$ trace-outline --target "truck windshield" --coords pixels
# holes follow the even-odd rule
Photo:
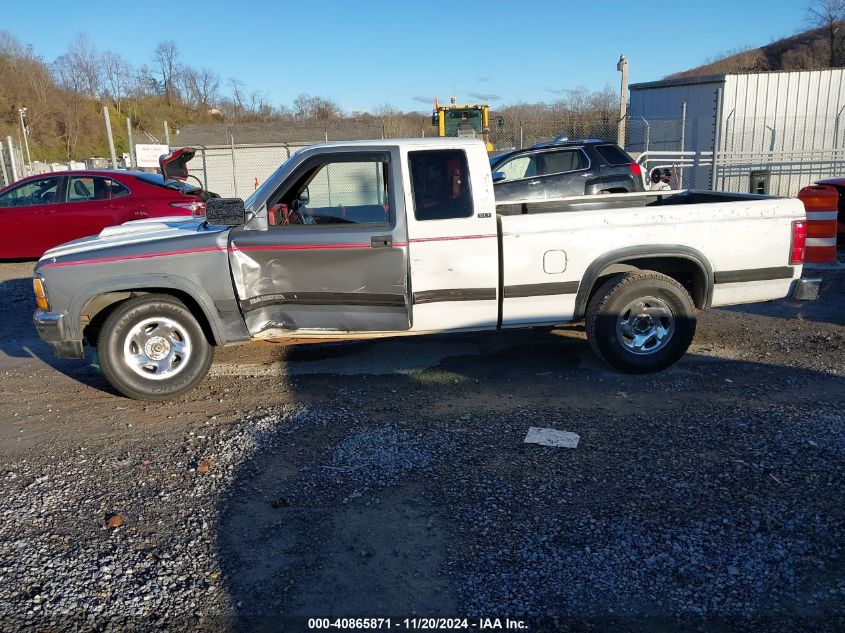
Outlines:
[[[445,118],[445,132],[446,136],[453,136],[472,135],[472,131],[477,135],[482,134],[482,111],[479,109],[464,109],[462,110],[447,110],[444,112]]]

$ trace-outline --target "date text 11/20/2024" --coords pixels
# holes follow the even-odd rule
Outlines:
[[[518,619],[502,618],[408,618],[401,619],[384,618],[308,618],[308,630],[330,630],[334,629],[357,630],[375,630],[379,629],[388,630],[394,629],[425,630],[528,630],[527,622]]]

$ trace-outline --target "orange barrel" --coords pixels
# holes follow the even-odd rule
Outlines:
[[[838,203],[839,195],[835,187],[824,185],[811,185],[801,189],[797,197],[804,203],[807,219],[806,236],[806,248],[805,263],[836,263],[836,240]]]

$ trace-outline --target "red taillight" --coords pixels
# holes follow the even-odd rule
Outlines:
[[[800,265],[804,263],[806,251],[807,225],[805,221],[792,221],[792,238],[789,265]]]
[[[206,202],[199,200],[193,200],[189,201],[183,201],[171,202],[170,206],[181,208],[190,211],[193,216],[200,216],[205,215],[206,209]]]
[[[635,175],[635,176],[642,177],[642,170],[641,166],[637,163],[630,163],[629,166],[631,173]]]

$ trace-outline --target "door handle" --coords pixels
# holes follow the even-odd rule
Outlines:
[[[371,237],[371,248],[387,248],[392,247],[392,236],[388,235],[383,236],[375,236]]]
[[[528,184],[530,186],[535,186],[541,184],[541,181],[539,180],[531,180],[533,181],[529,181]]]

